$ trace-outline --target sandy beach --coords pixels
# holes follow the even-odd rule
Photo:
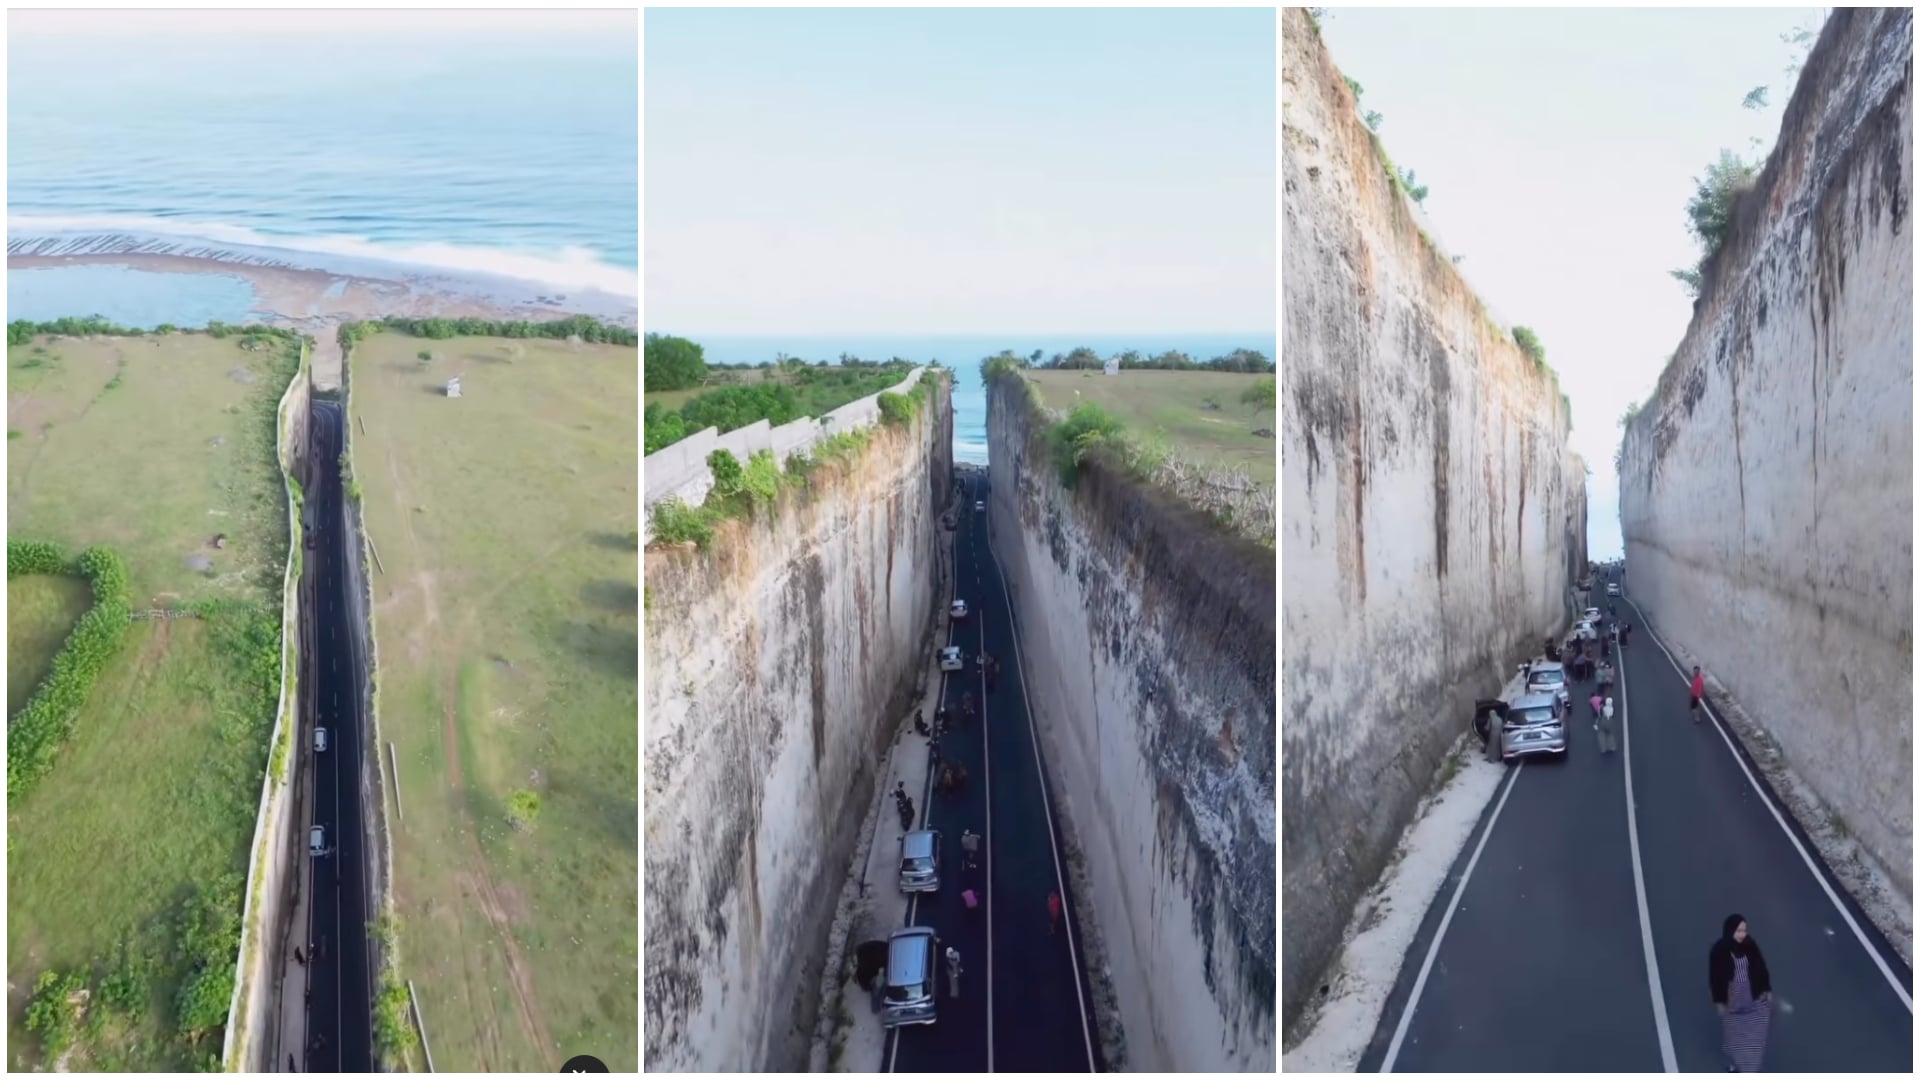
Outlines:
[[[314,330],[348,321],[392,316],[551,320],[574,314],[587,314],[616,325],[637,326],[637,306],[628,299],[599,293],[582,296],[543,291],[534,283],[409,274],[397,266],[391,276],[341,273],[206,254],[182,254],[126,251],[70,254],[8,254],[9,271],[80,265],[114,266],[163,273],[228,275],[246,281],[254,293],[253,314],[266,323]]]

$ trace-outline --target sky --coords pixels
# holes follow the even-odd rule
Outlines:
[[[39,35],[132,36],[177,34],[296,35],[350,31],[364,33],[431,33],[442,37],[450,33],[566,34],[587,31],[631,37],[637,28],[637,12],[630,10],[508,10],[462,9],[456,19],[445,9],[387,10],[372,9],[282,10],[203,9],[199,10],[121,9],[106,17],[100,9],[9,10],[7,21],[8,35],[17,38]]]
[[[779,10],[653,9],[644,13],[644,318],[648,329],[683,334],[859,334],[1259,332],[1271,340],[1276,329],[1276,15],[1272,9],[907,9]]]
[[[1392,158],[1430,188],[1423,210],[1433,236],[1500,322],[1535,329],[1573,407],[1572,443],[1589,467],[1589,557],[1610,559],[1621,553],[1614,452],[1621,436],[1618,420],[1631,402],[1649,399],[1664,363],[1679,345],[1692,314],[1692,300],[1667,271],[1696,264],[1699,255],[1683,213],[1697,178],[1723,147],[1749,155],[1770,150],[1793,85],[1784,68],[1800,53],[1779,39],[1821,8],[1640,10],[1334,9],[1321,20],[1322,36],[1341,71],[1364,86],[1363,107],[1384,115],[1379,133]],[[1769,85],[1769,107],[1755,111],[1741,107],[1748,90]]]

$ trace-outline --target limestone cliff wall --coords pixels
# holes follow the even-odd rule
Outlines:
[[[724,526],[709,549],[652,546],[645,553],[645,1066],[652,1071],[772,1071],[805,1069],[834,904],[876,782],[877,763],[928,655],[937,617],[935,557],[951,483],[952,420],[948,382],[940,383],[909,427],[877,425],[869,445],[843,462],[818,465],[805,489],[784,491],[776,508]]]
[[[1082,856],[1132,1071],[1271,1071],[1275,1068],[1274,939],[1275,558],[1271,548],[1226,537],[1173,500],[1090,463],[1069,492],[1046,452],[1043,426],[1021,377],[1010,373],[989,386],[990,527],[993,551],[1011,592],[1027,699],[1043,748],[1054,809]]]
[[[1567,621],[1569,588],[1585,561],[1585,464],[1569,447],[1570,414],[1550,372],[1525,355],[1416,226],[1333,62],[1302,10],[1283,12],[1283,285],[1281,534],[1284,659],[1283,1019],[1290,1023],[1332,958],[1358,900],[1375,883],[1449,747],[1469,723],[1472,700],[1498,692],[1513,665]]]
[[[1911,190],[1911,8],[1835,9],[1786,111],[1778,143],[1755,187],[1738,204],[1732,233],[1709,269],[1693,320],[1654,395],[1627,429],[1622,450],[1621,507],[1631,598],[1648,611],[1657,629],[1689,650],[1778,742],[1789,763],[1911,896],[1913,240],[1908,233]]]

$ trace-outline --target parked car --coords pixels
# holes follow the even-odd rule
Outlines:
[[[1582,617],[1583,621],[1596,624],[1600,621],[1602,614],[1599,608],[1591,606],[1585,609]]]
[[[310,855],[314,857],[324,856],[329,853],[326,842],[325,826],[315,825],[310,828],[309,839]]]
[[[1575,625],[1575,633],[1578,638],[1588,641],[1598,640],[1598,633],[1595,622],[1584,619]]]
[[[314,733],[314,749],[316,753],[324,752],[328,749],[329,741],[328,729],[322,727],[316,727]]]
[[[1556,662],[1536,662],[1529,669],[1525,686],[1525,693],[1546,693],[1555,695],[1563,711],[1570,705],[1570,691],[1563,664]]]
[[[975,507],[976,512],[984,512],[986,508],[986,503],[982,500],[976,500]]]
[[[950,615],[952,619],[959,620],[967,618],[969,611],[968,605],[966,601],[962,599],[957,599],[952,602],[950,609]]]
[[[934,980],[937,976],[934,932],[930,927],[916,926],[896,931],[889,936],[881,1019],[884,1028],[936,1023]]]
[[[902,893],[930,893],[938,891],[940,884],[939,870],[941,835],[938,830],[925,829],[908,832],[902,838],[899,883]]]
[[[947,646],[940,650],[940,669],[949,672],[959,672],[964,670],[964,656],[959,646]]]
[[[1567,752],[1566,714],[1555,695],[1545,693],[1526,693],[1509,705],[1502,733],[1502,755],[1505,760],[1546,752],[1564,757]]]
[[[1606,592],[1609,597],[1618,597],[1622,595],[1621,585],[1617,582],[1609,582]]]

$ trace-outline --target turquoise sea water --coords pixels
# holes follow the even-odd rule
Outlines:
[[[10,247],[49,236],[120,234],[202,242],[210,249],[267,249],[298,266],[363,269],[369,259],[436,276],[501,275],[563,291],[596,291],[638,297],[638,55],[633,37],[464,36],[452,31],[440,36],[217,35],[160,41],[107,37],[57,44],[46,36],[10,40],[8,80],[8,230]],[[186,307],[219,306],[218,285],[184,285]],[[38,282],[26,291],[9,288],[9,307],[55,294],[67,286]]]
[[[859,336],[805,336],[789,337],[686,335],[703,346],[708,364],[750,365],[773,360],[781,353],[809,360],[835,360],[843,353],[871,361],[898,357],[922,363],[937,363],[954,369],[954,460],[984,465],[988,460],[985,393],[979,373],[979,360],[1007,349],[1024,356],[1039,348],[1048,357],[1085,345],[1105,357],[1131,348],[1151,355],[1175,348],[1203,361],[1239,348],[1257,349],[1271,359],[1277,356],[1277,336],[1271,332],[1242,334],[1074,335]]]

